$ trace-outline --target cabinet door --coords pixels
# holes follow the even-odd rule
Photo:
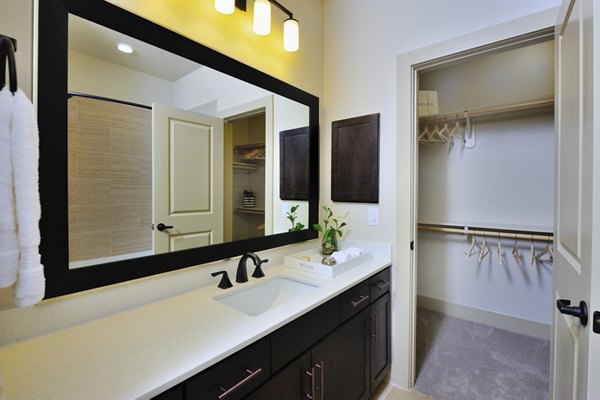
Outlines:
[[[186,381],[185,399],[190,400],[221,399],[234,400],[242,398],[268,379],[270,375],[269,338],[265,338],[247,347]]]
[[[309,375],[311,368],[311,362],[310,351],[308,351],[295,360],[276,374],[269,380],[246,398],[248,400],[278,400],[282,399],[289,400],[305,400],[309,398],[307,395],[311,395],[311,375]]]
[[[369,309],[367,308],[342,325],[312,349],[312,368],[314,379],[315,392],[314,400],[360,400],[369,398],[369,348],[368,325]]]
[[[371,329],[370,336],[371,348],[370,371],[370,379],[371,391],[374,391],[381,382],[391,367],[390,356],[391,358],[391,331],[390,294],[388,293],[382,297],[370,306],[370,319]]]

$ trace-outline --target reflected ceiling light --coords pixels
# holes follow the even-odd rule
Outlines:
[[[125,43],[118,43],[117,46],[118,50],[124,53],[130,54],[133,53],[133,48],[129,45]]]
[[[256,34],[261,35],[267,35],[270,33],[271,17],[271,4],[275,5],[276,7],[288,16],[283,25],[283,46],[286,51],[293,52],[299,50],[299,24],[297,20],[293,18],[293,14],[276,0],[254,0],[254,10],[253,29]],[[215,8],[220,12],[226,14],[232,14],[235,8],[246,11],[246,0],[214,0]]]
[[[271,17],[271,4],[269,0],[255,0],[254,5],[254,10],[253,29],[256,34],[261,35],[267,35],[270,33]]]
[[[234,12],[235,6],[235,0],[215,0],[214,2],[214,6],[217,11],[223,14],[231,14]]]

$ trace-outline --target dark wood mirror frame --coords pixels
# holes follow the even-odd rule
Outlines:
[[[240,255],[248,251],[259,251],[316,238],[317,234],[311,229],[294,232],[281,233],[262,237],[155,255],[69,270],[68,227],[67,162],[67,114],[68,14],[70,13],[156,46],[298,102],[309,107],[310,151],[308,155],[310,165],[309,226],[318,221],[319,157],[318,139],[319,99],[315,96],[138,16],[102,0],[44,0],[39,3],[38,82],[38,119],[40,134],[40,193],[42,208],[40,227],[42,238],[40,248],[46,276],[46,298],[54,297],[108,285]]]

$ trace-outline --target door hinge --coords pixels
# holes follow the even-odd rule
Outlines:
[[[413,251],[414,249],[414,241],[413,239],[410,243],[410,250]]]

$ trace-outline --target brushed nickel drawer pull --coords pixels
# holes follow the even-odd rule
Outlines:
[[[386,282],[382,281],[379,281],[376,285],[377,288],[381,290],[385,289],[385,288],[391,284],[391,281]]]
[[[245,384],[249,381],[257,376],[262,372],[262,368],[259,368],[255,371],[251,371],[247,368],[246,371],[249,375],[227,390],[222,387],[220,389],[225,392],[223,392],[220,396],[219,394],[218,399],[222,399],[228,396]]]
[[[324,361],[321,361],[321,364],[314,364],[313,371],[313,376],[314,374],[314,369],[315,367],[320,369],[320,386],[318,387],[315,386],[315,389],[320,391],[320,399],[323,400],[324,396],[325,387],[324,374]],[[314,392],[313,394],[313,399],[314,397]]]
[[[375,343],[377,343],[377,314],[372,317],[371,318],[371,319],[374,323],[374,327],[373,332],[370,336],[374,338]]]
[[[306,374],[310,376],[311,376],[311,392],[310,394],[306,394],[306,398],[311,399],[315,399],[315,369],[314,365],[309,373],[309,371],[305,371]]]
[[[351,303],[354,308],[356,307],[362,303],[369,299],[369,295],[363,296],[362,294],[360,297],[360,300],[356,301],[351,301]]]

